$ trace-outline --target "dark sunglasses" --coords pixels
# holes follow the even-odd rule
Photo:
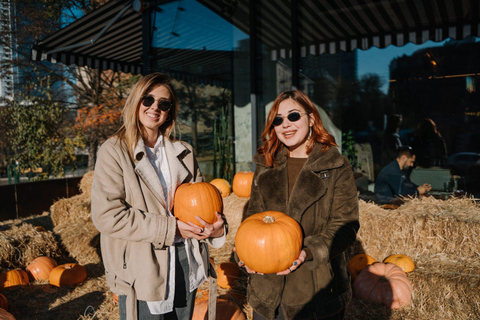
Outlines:
[[[285,116],[276,116],[272,122],[273,126],[278,126],[282,124],[284,120],[284,118],[286,118],[291,122],[296,122],[304,115],[308,113],[292,112]]]
[[[157,100],[152,96],[143,96],[141,100],[142,104],[146,107],[149,107],[153,105],[155,101],[159,102],[158,103],[158,108],[163,111],[169,111],[172,106],[172,103],[168,100],[163,99],[159,99]]]

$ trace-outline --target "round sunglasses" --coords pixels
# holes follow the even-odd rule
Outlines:
[[[163,111],[169,111],[172,106],[172,104],[169,100],[163,99],[161,98],[157,100],[152,96],[143,96],[141,100],[142,104],[146,107],[149,107],[153,105],[156,100],[158,103],[158,108]]]
[[[299,120],[303,115],[307,114],[306,112],[302,113],[298,112],[292,112],[285,116],[276,116],[272,122],[273,126],[278,126],[282,124],[284,120],[284,118],[286,118],[291,122],[295,122]]]

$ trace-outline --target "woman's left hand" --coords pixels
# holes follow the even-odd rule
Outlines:
[[[277,273],[277,275],[288,275],[288,274],[293,272],[298,268],[299,268],[302,263],[304,263],[304,262],[306,258],[306,252],[303,250],[302,250],[299,255],[297,259],[293,262],[291,266],[285,270]]]
[[[195,216],[195,218],[205,227],[201,228],[191,222],[187,223],[192,226],[197,228],[198,232],[195,233],[198,235],[198,240],[200,240],[208,238],[214,238],[222,236],[224,232],[224,221],[222,215],[216,211],[216,215],[217,219],[212,225],[204,220],[200,217],[199,216]]]

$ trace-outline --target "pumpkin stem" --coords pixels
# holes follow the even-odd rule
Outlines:
[[[263,222],[268,223],[266,224],[271,223],[275,222],[275,218],[272,216],[267,216],[269,215],[265,216],[263,219]]]

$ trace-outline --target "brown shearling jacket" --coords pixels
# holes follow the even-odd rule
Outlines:
[[[286,319],[320,319],[337,313],[343,309],[351,299],[352,294],[349,275],[347,271],[344,252],[355,242],[359,224],[357,190],[349,161],[341,155],[335,146],[323,153],[321,144],[316,144],[299,174],[290,196],[288,194],[287,149],[280,150],[276,156],[276,167],[265,167],[264,158],[258,154],[254,157],[256,167],[249,205],[246,216],[269,210],[284,212],[300,223],[304,233],[304,244],[311,252],[313,259],[307,261],[292,273],[285,276],[250,274],[248,281],[248,301],[257,313],[268,319],[273,319],[277,308],[281,305]]]

